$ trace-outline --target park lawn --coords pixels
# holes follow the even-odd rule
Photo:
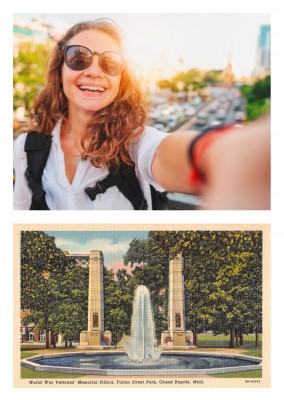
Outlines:
[[[21,379],[58,379],[63,378],[70,379],[74,378],[76,379],[82,377],[82,375],[78,374],[51,373],[34,371],[30,369],[25,367],[21,367]],[[63,348],[52,348],[46,349],[42,347],[34,347],[31,351],[27,350],[21,351],[21,359],[23,359],[42,354],[49,353],[57,353],[70,352],[75,350],[68,348],[67,349]]]
[[[24,353],[22,350],[20,357],[22,359],[28,358],[34,356],[38,355],[40,353],[28,351],[24,351]]]
[[[221,335],[213,336],[215,335],[204,335],[200,334],[198,337],[198,348],[203,349],[209,349],[213,350],[215,348],[225,348],[229,349],[229,336]],[[262,338],[260,334],[259,338],[259,347],[256,348],[254,345],[255,343],[255,337],[252,335],[244,335],[244,345],[231,349],[233,352],[256,357],[262,357]]]
[[[253,370],[251,371],[245,371],[232,373],[228,373],[211,375],[209,376],[216,378],[262,378],[262,370]]]
[[[71,374],[55,373],[51,373],[34,371],[30,369],[25,367],[21,367],[21,379],[58,379],[62,378],[69,379],[77,379],[81,377],[83,376],[79,374]]]
[[[222,335],[218,335],[214,336],[214,335],[199,334],[198,337],[198,346],[201,347],[221,347],[228,348],[229,346],[229,336]],[[244,345],[241,347],[250,347],[248,348],[254,347],[255,336],[251,335],[244,335]],[[261,346],[262,341],[262,337],[260,335],[259,338],[259,342]]]

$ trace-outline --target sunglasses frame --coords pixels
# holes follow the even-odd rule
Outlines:
[[[116,76],[122,73],[124,69],[125,65],[124,59],[122,55],[116,52],[110,50],[102,52],[92,51],[87,47],[82,45],[63,45],[59,46],[59,48],[62,53],[62,55],[66,64],[71,70],[78,71],[83,71],[89,68],[93,61],[94,54],[98,56],[98,62],[101,69],[104,73],[110,76]],[[81,47],[89,51],[91,55],[91,60],[89,65],[85,68],[79,70],[75,70],[70,67],[66,61],[66,54],[70,47],[71,48],[73,47]],[[120,56],[121,57],[122,65],[122,71],[117,74],[111,74],[107,72],[102,68],[101,61],[102,55],[106,53],[113,53]]]

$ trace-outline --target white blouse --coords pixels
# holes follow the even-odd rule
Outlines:
[[[64,154],[61,147],[60,140],[61,120],[55,126],[52,133],[52,141],[50,153],[42,177],[42,186],[46,194],[46,201],[49,209],[54,210],[123,210],[133,210],[132,205],[119,190],[116,186],[108,188],[105,193],[97,195],[95,200],[91,201],[84,189],[88,187],[92,187],[99,181],[105,178],[109,173],[107,168],[97,168],[92,165],[89,160],[80,160],[72,183],[70,184],[65,173]],[[142,135],[133,142],[130,146],[129,153],[136,167],[136,174],[148,205],[148,209],[152,209],[151,194],[149,184],[153,185],[157,190],[161,191],[165,190],[154,181],[151,170],[152,162],[156,151],[160,143],[168,134],[159,131],[154,128],[146,127]],[[26,210],[30,208],[31,203],[32,193],[28,186],[25,174],[27,167],[27,159],[24,147],[27,134],[23,133],[16,140],[14,146],[14,164],[16,179],[14,190],[14,209],[21,210]]]

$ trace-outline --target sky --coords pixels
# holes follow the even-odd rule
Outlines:
[[[14,14],[14,19],[29,20],[33,17],[41,17],[54,24],[62,33],[73,24],[81,21],[104,17],[112,18],[121,26],[129,43],[130,53],[143,75],[153,79],[170,77],[181,70],[187,70],[191,68],[200,68],[204,70],[215,69],[223,69],[226,65],[231,54],[234,72],[237,77],[251,75],[255,66],[257,43],[260,26],[270,24],[270,14],[244,13],[202,13],[185,13],[181,14],[175,13],[164,14],[150,13],[93,14],[79,13],[65,14],[61,13],[39,14]]]
[[[78,254],[88,253],[92,250],[99,250],[103,252],[104,256],[104,263],[107,268],[111,269],[115,272],[120,268],[125,268],[122,257],[126,252],[128,250],[129,244],[134,238],[139,239],[146,239],[148,235],[148,231],[129,231],[124,231],[44,231],[47,235],[55,237],[57,247],[58,247],[62,250],[66,250],[70,253],[80,253]]]

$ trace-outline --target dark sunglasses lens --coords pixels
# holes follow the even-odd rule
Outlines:
[[[101,54],[101,69],[107,74],[113,76],[120,74],[123,70],[124,66],[123,61],[123,59],[121,55],[117,53],[108,51]]]
[[[92,59],[92,54],[90,50],[84,47],[78,46],[73,46],[68,48],[65,54],[65,61],[68,67],[73,70],[78,71],[83,70],[87,68],[91,65]]]

